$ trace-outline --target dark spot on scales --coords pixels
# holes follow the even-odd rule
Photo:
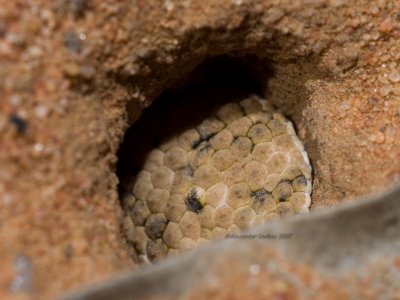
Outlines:
[[[208,140],[209,141],[214,135],[215,137],[216,133],[212,133],[205,136],[201,137],[196,141],[194,142],[193,143],[191,147],[193,148],[191,149],[195,149],[204,144],[208,146],[209,146]],[[196,149],[200,151],[204,149],[204,146],[202,149]],[[206,143],[203,143],[204,142]]]
[[[299,184],[306,185],[307,185],[307,180],[304,176],[300,176],[296,178],[292,181],[297,183]]]
[[[267,195],[272,195],[268,191],[262,188],[260,189],[255,191],[251,193],[251,197],[257,202],[261,203],[265,201]]]
[[[193,167],[190,165],[188,165],[184,167],[178,170],[181,170],[185,174],[190,177],[193,177],[194,173]]]
[[[279,196],[278,198],[279,202],[283,202],[287,200],[293,193],[293,191],[291,188],[291,182],[287,180],[283,180],[285,181],[280,182],[274,191],[277,190],[278,190],[280,195]],[[290,188],[290,190],[287,190],[288,185]],[[286,191],[285,189],[286,187]]]
[[[197,192],[195,189],[191,189],[186,198],[186,202],[187,208],[193,212],[198,213],[200,212],[203,207],[201,203],[200,202]]]
[[[163,215],[161,214],[157,214],[155,215],[150,215],[147,219],[145,225],[145,231],[148,236],[153,240],[154,240],[161,237],[168,222],[167,218]]]
[[[283,194],[283,195],[279,197],[279,202],[284,202],[289,198],[290,194]]]

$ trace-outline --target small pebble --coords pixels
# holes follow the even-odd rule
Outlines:
[[[347,110],[352,106],[348,103],[350,102],[344,101],[340,106],[340,108],[344,110]]]
[[[400,73],[396,70],[394,69],[392,70],[388,73],[388,77],[390,81],[395,82],[399,82],[400,80]]]
[[[378,77],[379,82],[385,84],[389,83],[389,81],[387,77],[387,74],[385,73],[383,74],[379,74]]]
[[[164,2],[164,6],[168,12],[172,11],[173,10],[175,5],[174,4],[171,0],[165,0]]]
[[[274,23],[278,21],[285,15],[284,11],[278,8],[271,8],[268,12],[267,16],[263,19],[263,22],[266,24],[270,24]]]
[[[37,143],[33,146],[32,155],[35,158],[39,158],[42,153],[44,149],[44,146],[42,144],[38,143]]]
[[[380,88],[380,92],[381,96],[385,96],[389,94],[392,90],[392,87],[389,85],[385,85]]]
[[[37,58],[42,56],[43,54],[43,49],[37,46],[33,46],[29,48],[27,49],[29,50],[27,50],[30,56],[33,57]]]
[[[16,106],[20,105],[22,102],[22,101],[21,97],[17,95],[14,95],[10,97],[9,102],[11,105]]]
[[[382,132],[378,132],[376,136],[375,142],[379,144],[382,144],[385,140],[385,136]]]
[[[47,117],[49,112],[48,106],[47,108],[45,105],[39,105],[35,107],[35,113],[37,117],[42,118],[42,119]]]
[[[387,17],[383,22],[382,21],[379,27],[379,30],[382,32],[387,33],[391,32],[393,28],[393,26],[392,22],[391,17]]]
[[[70,76],[71,77],[77,77],[80,73],[80,68],[78,64],[74,63],[66,63],[63,68],[66,75]]]
[[[64,46],[70,51],[75,53],[79,53],[80,52],[82,48],[81,41],[78,36],[74,33],[72,32],[70,32],[66,34],[64,38]]]
[[[254,264],[250,266],[250,272],[252,275],[256,275],[259,274],[259,273],[261,269],[259,265]]]
[[[375,134],[370,135],[369,140],[377,144],[382,144],[385,140],[385,135],[381,132],[380,131]]]
[[[385,131],[386,140],[389,142],[393,142],[395,139],[396,131],[394,127],[390,126],[386,128]]]
[[[18,133],[21,134],[22,134],[26,133],[28,126],[27,122],[19,116],[16,114],[12,114],[10,117],[10,122],[14,124],[16,128]]]

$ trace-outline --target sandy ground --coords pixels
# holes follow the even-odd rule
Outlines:
[[[72,288],[103,279],[133,267],[120,232],[121,210],[118,201],[116,167],[118,147],[129,124],[139,117],[141,109],[147,106],[168,87],[177,86],[179,82],[207,57],[228,54],[236,57],[253,56],[249,63],[261,68],[264,63],[274,70],[272,77],[259,70],[259,78],[265,81],[265,94],[293,120],[311,158],[314,169],[313,207],[323,207],[379,190],[400,179],[400,44],[400,1],[335,0],[217,1],[135,1],[127,2],[74,0],[68,1],[0,1],[0,283],[0,299],[51,299]]]

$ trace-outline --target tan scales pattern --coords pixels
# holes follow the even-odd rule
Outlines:
[[[228,233],[236,232],[278,217],[288,216],[298,213],[307,213],[311,202],[311,166],[303,146],[295,134],[292,124],[268,102],[256,96],[251,96],[238,103],[229,103],[219,108],[215,115],[203,121],[195,128],[189,129],[163,143],[149,153],[142,169],[137,175],[132,190],[125,194],[122,200],[126,215],[123,225],[128,238],[141,261],[149,261],[176,254],[183,250],[187,250],[217,238],[222,238]]]

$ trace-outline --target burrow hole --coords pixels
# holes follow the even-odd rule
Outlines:
[[[154,101],[150,107],[142,111],[140,118],[125,132],[125,136],[118,152],[117,174],[120,182],[118,189],[124,213],[133,215],[130,206],[123,201],[127,194],[132,193],[134,181],[139,171],[143,168],[143,164],[149,152],[165,140],[199,124],[203,119],[211,115],[224,103],[238,101],[254,93],[262,98],[268,98],[268,92],[266,84],[273,73],[269,63],[254,56],[240,57],[221,56],[207,59],[187,76],[183,78],[172,87],[168,88]],[[133,258],[140,261],[137,256],[133,246],[133,241],[127,237],[128,247]],[[134,234],[125,227],[123,229],[125,235]],[[142,220],[143,225],[146,220]]]

